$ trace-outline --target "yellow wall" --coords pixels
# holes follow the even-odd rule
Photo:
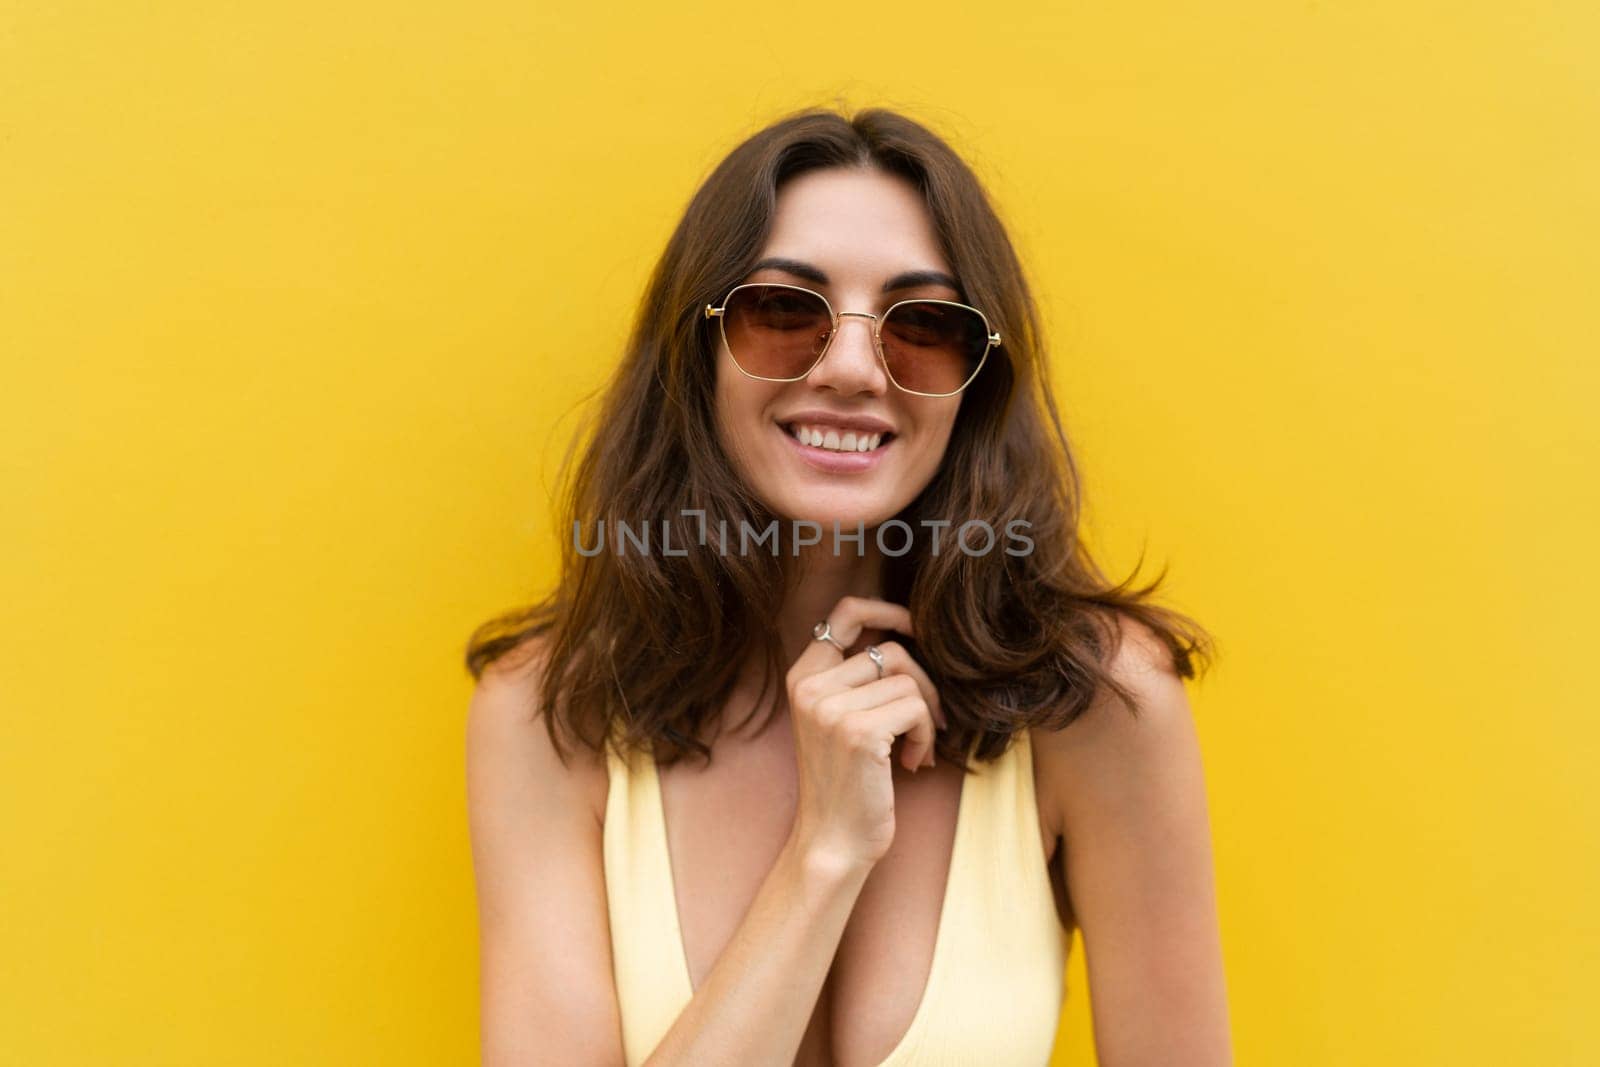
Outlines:
[[[1242,1064],[1574,1064],[1600,1061],[1595,999],[1600,887],[1593,640],[1596,593],[1600,91],[1594,72],[1599,17],[1581,3],[1286,3],[1170,4],[684,6],[619,14],[613,5],[35,4],[0,7],[0,583],[0,803],[7,837],[0,867],[0,1036],[6,1062],[33,1064],[465,1064],[476,1053],[476,947],[460,747],[468,685],[457,658],[471,624],[541,584],[556,544],[544,495],[576,404],[612,363],[645,275],[691,190],[721,153],[782,110],[820,101],[900,106],[949,135],[991,184],[1041,293],[1091,496],[1092,536],[1114,567],[1170,562],[1172,600],[1216,629],[1225,659],[1193,693],[1208,759],[1236,1042]],[[1091,1062],[1080,958],[1059,1063]]]

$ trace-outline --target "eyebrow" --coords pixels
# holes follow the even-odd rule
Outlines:
[[[902,289],[928,285],[942,285],[962,293],[960,283],[952,276],[944,272],[935,270],[913,270],[895,276],[885,283],[881,291],[886,294]],[[829,279],[825,272],[813,265],[805,262],[781,257],[767,257],[751,268],[750,274],[766,268],[778,270],[820,285],[829,285]]]

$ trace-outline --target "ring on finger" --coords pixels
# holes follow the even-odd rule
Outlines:
[[[813,628],[813,636],[815,640],[830,643],[843,654],[847,648],[831,635],[831,627],[829,621],[825,620],[816,624]]]
[[[885,658],[876,645],[868,645],[865,650],[867,655],[873,661],[877,668],[879,678],[881,679],[885,676],[886,670],[886,665]]]

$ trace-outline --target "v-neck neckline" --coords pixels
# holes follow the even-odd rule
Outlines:
[[[975,773],[963,772],[958,798],[956,822],[952,839],[951,853],[928,972],[917,1007],[904,1034],[877,1067],[891,1067],[916,1037],[930,1012],[941,963],[950,939],[947,930],[968,818],[969,784]],[[660,835],[660,853],[667,867],[664,878],[670,899],[671,936],[676,945],[684,989],[692,996],[695,992],[678,902],[660,772],[653,756],[647,754],[645,758],[653,777],[657,817],[655,821]],[[992,765],[986,771],[993,773]]]

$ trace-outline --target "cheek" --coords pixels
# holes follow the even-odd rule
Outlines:
[[[760,444],[766,418],[765,412],[772,396],[765,384],[748,379],[727,364],[727,356],[719,357],[714,395],[714,407],[717,434],[726,454],[741,468],[745,466],[744,457]]]
[[[916,419],[919,431],[916,436],[919,457],[927,462],[929,469],[937,469],[947,451],[955,426],[957,409],[953,407],[932,407],[916,413]]]
[[[743,425],[748,417],[749,400],[745,388],[746,382],[737,372],[727,365],[726,354],[719,354],[717,364],[714,397],[718,428],[725,440],[748,430]]]
[[[713,408],[717,434],[726,448],[729,443],[729,437],[735,423],[732,413],[733,399],[720,377],[715,389]]]
[[[948,447],[948,431],[931,435],[921,447],[916,466],[918,480],[924,488],[934,477],[942,466]]]

